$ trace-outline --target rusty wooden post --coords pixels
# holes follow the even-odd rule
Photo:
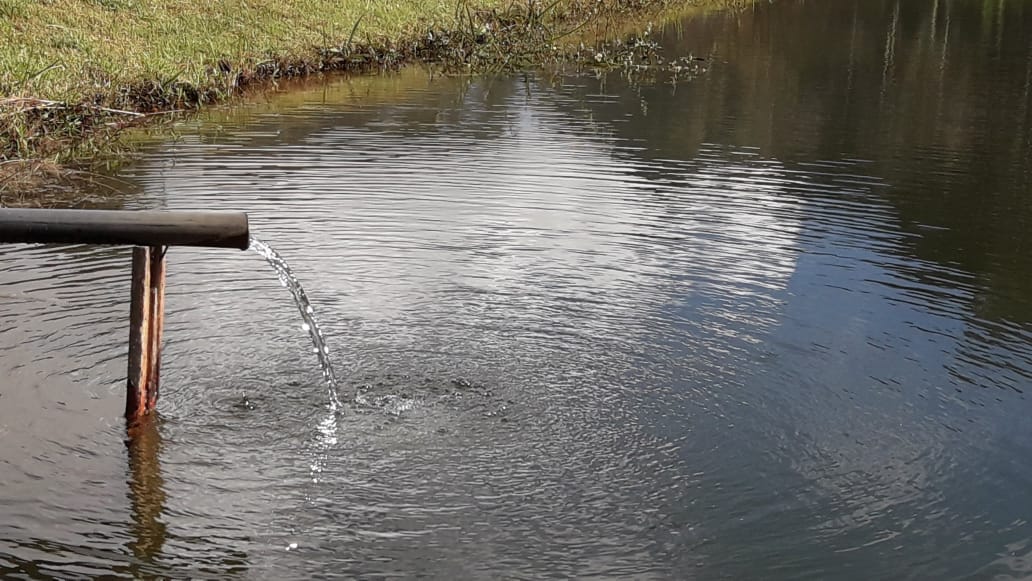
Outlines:
[[[132,277],[130,313],[130,329],[127,388],[125,415],[130,422],[138,420],[154,410],[157,402],[160,382],[160,360],[164,313],[165,261],[165,247],[134,247],[132,257]]]
[[[147,412],[153,411],[156,407],[159,393],[160,381],[160,368],[163,333],[166,265],[165,254],[168,247],[150,247],[150,267],[151,313],[151,344],[150,369],[148,377],[148,387]]]

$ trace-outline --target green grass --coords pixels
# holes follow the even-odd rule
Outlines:
[[[132,102],[127,87],[151,85],[160,90],[171,85],[223,87],[227,68],[246,74],[255,72],[265,61],[302,61],[315,59],[321,49],[346,47],[350,44],[382,45],[387,42],[414,38],[432,28],[453,28],[463,24],[467,11],[507,8],[510,2],[497,0],[319,0],[0,0],[0,96],[27,96],[71,102],[101,99],[115,107]]]
[[[717,0],[0,0],[0,162],[24,159],[74,160],[92,156],[123,128],[153,119],[142,114],[192,108],[240,93],[246,85],[272,78],[303,75],[327,69],[364,69],[390,66],[415,59],[444,61],[470,70],[523,67],[546,56],[552,39],[593,19],[675,5],[727,2]]]

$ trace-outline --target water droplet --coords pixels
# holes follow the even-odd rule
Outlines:
[[[309,324],[305,323],[304,322],[301,326],[301,329],[304,331],[310,331],[311,328]]]

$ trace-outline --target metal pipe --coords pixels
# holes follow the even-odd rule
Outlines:
[[[247,215],[242,212],[204,211],[159,211],[51,209],[24,209],[0,208],[0,243],[37,243],[154,246],[193,246],[247,249],[249,245],[249,228]]]

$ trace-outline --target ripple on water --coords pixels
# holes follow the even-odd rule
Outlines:
[[[341,386],[358,394],[343,414],[328,411],[318,361],[288,293],[255,255],[182,248],[171,251],[160,420],[146,438],[126,449],[121,414],[128,253],[125,249],[9,247],[0,256],[0,431],[6,452],[0,453],[0,576],[38,569],[44,575],[305,578],[329,574],[473,578],[737,576],[821,577],[835,570],[875,576],[1021,569],[1032,529],[1012,515],[1032,475],[1013,460],[1028,454],[1022,408],[1032,374],[1029,325],[1005,303],[1021,293],[993,294],[1004,273],[921,252],[943,229],[911,211],[899,192],[932,201],[969,166],[954,145],[917,148],[937,169],[897,168],[878,146],[847,151],[820,146],[814,117],[799,122],[794,142],[772,145],[764,137],[777,120],[709,113],[704,103],[738,104],[704,79],[671,92],[576,77],[559,86],[532,79],[437,80],[383,102],[349,102],[349,80],[301,95],[302,107],[254,115],[216,135],[184,131],[181,140],[153,148],[124,174],[141,189],[130,207],[249,210],[254,230],[286,257],[316,310]],[[770,7],[740,15],[763,19]]]

